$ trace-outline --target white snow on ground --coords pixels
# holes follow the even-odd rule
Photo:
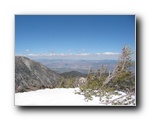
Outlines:
[[[98,98],[93,100],[94,101],[85,102],[84,97],[83,95],[74,94],[76,89],[77,90],[80,88],[70,88],[66,89],[62,88],[56,88],[54,89],[47,89],[34,91],[21,93],[16,93],[15,96],[15,105],[19,105],[23,106],[30,105],[43,105],[41,106],[46,105],[44,106],[50,105],[48,106],[54,105],[58,106],[63,105],[99,105],[99,100]]]
[[[57,88],[53,89],[46,89],[34,91],[27,92],[21,93],[15,93],[15,105],[20,106],[65,106],[69,105],[74,106],[92,106],[101,106],[105,104],[101,104],[98,97],[94,97],[93,100],[86,102],[83,95],[75,94],[74,95],[75,91],[79,91],[79,88]]]

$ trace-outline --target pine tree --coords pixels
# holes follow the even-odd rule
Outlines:
[[[129,89],[128,86],[130,86],[131,82],[132,73],[129,70],[129,66],[130,68],[133,64],[131,57],[131,56],[133,53],[129,47],[124,46],[122,50],[122,52],[120,56],[117,64],[111,75],[109,75],[103,83],[102,88],[107,85],[110,87],[114,87],[116,89],[120,89],[125,90]],[[132,83],[132,86],[134,86],[133,84],[135,83]]]

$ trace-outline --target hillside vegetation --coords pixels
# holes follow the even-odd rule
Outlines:
[[[86,83],[84,85],[80,86],[80,92],[77,93],[85,96],[85,99],[90,100],[92,100],[92,96],[99,96],[101,102],[102,98],[102,97],[107,96],[107,99],[105,99],[104,103],[107,104],[111,103],[116,105],[126,105],[130,104],[131,101],[128,100],[132,98],[130,97],[133,95],[135,95],[135,73],[133,73],[128,69],[134,64],[131,59],[131,54],[133,54],[133,53],[129,47],[124,46],[120,55],[119,58],[118,62],[112,73],[109,73],[107,69],[102,65],[97,71],[94,75],[91,67],[88,74]],[[117,100],[110,101],[112,93],[113,94],[119,94],[118,90],[126,93],[126,96],[120,96],[120,98],[115,99]],[[135,101],[132,101],[133,105],[135,104]],[[125,99],[123,99],[121,98],[125,97]]]

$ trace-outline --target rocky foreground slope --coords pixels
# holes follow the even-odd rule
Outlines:
[[[39,63],[22,56],[16,56],[15,59],[15,92],[23,92],[28,91],[35,90],[43,88],[52,88],[56,87],[59,83],[60,79],[60,75],[57,73],[51,70],[45,66]]]

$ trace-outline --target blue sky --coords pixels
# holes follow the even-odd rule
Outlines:
[[[124,45],[130,46],[133,51],[135,51],[135,15],[15,15],[15,45],[16,55],[24,55],[29,57],[44,58],[49,58],[52,59],[57,58],[87,59],[117,59],[119,54],[121,51]]]

